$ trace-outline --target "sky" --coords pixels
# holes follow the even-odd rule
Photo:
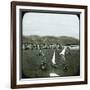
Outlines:
[[[23,35],[28,36],[33,35],[48,36],[69,36],[74,37],[78,39],[79,39],[79,20],[77,16],[78,15],[63,14],[57,14],[45,13],[41,13],[27,12],[29,13],[25,13],[23,18],[22,27],[23,31]]]

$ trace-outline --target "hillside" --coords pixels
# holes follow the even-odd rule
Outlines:
[[[22,41],[23,39],[23,43],[28,43],[41,44],[56,44],[69,45],[73,45],[71,44],[75,45],[79,45],[79,40],[73,37],[63,36],[58,37],[52,36],[44,36],[40,37],[42,36],[33,35],[31,36],[23,36],[22,39],[23,37]]]

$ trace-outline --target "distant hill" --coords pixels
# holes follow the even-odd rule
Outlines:
[[[65,36],[56,37],[54,36],[40,36],[36,35],[33,35],[29,36],[25,36],[21,37],[23,38],[23,43],[29,43],[42,44],[56,44],[69,45],[73,45],[71,44],[75,45],[79,45],[79,40],[73,37]]]
[[[79,45],[79,40],[73,37],[64,36],[60,36],[62,37],[59,37],[59,41],[60,40],[62,44],[69,45],[73,44],[74,45]]]

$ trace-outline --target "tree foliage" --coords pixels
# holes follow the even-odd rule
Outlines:
[[[40,37],[42,36],[33,35],[31,36],[23,36],[22,39],[23,37],[22,41],[23,39],[23,43],[27,43],[38,44],[47,44],[47,45],[52,44],[56,44],[69,45],[73,45],[71,44],[75,45],[79,45],[79,40],[73,37],[63,36],[59,37],[49,36],[44,36]]]

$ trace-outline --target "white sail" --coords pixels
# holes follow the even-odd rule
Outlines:
[[[66,45],[63,50],[58,54],[62,55],[65,55],[66,47]]]
[[[68,47],[64,46],[64,49],[58,54],[61,55],[61,58],[64,62],[66,60],[65,55],[65,53],[67,48]]]
[[[55,59],[55,51],[54,51],[52,59],[52,63],[55,64],[56,64]]]

